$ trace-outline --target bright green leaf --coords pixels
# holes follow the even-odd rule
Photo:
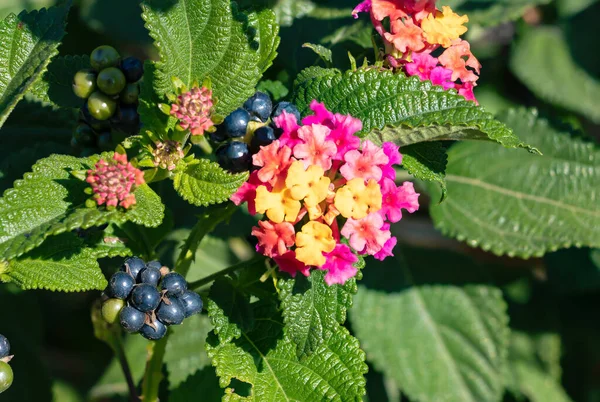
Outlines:
[[[446,202],[431,208],[431,214],[437,228],[448,235],[465,241],[473,247],[479,246],[500,255],[505,254],[527,258],[574,245],[596,247],[600,246],[600,205],[597,200],[597,193],[600,188],[600,151],[598,147],[555,130],[534,112],[518,108],[499,117],[522,138],[538,147],[545,155],[539,156],[516,152],[485,143],[460,143],[450,149],[446,179],[450,196]]]
[[[76,292],[90,290],[102,290],[107,286],[107,282],[91,249],[83,247],[83,241],[70,232],[56,236],[50,237],[38,248],[18,258],[7,263],[5,268],[0,267],[0,280],[7,282],[12,282],[24,289],[45,289],[56,291]]]
[[[52,60],[42,78],[35,83],[30,91],[35,97],[45,102],[48,102],[56,106],[66,108],[79,108],[84,101],[75,95],[72,88],[73,77],[79,70],[90,68],[89,56],[60,56]]]
[[[41,77],[53,56],[58,53],[57,48],[65,33],[64,29],[69,6],[61,6],[38,11],[22,12],[17,16],[10,14],[0,24],[0,127],[4,123],[10,113],[28,90]]]
[[[600,82],[589,74],[575,63],[563,34],[557,27],[535,27],[524,32],[518,42],[514,45],[510,61],[510,66],[515,75],[537,96],[544,100],[583,115],[596,123],[600,123],[600,110],[598,106],[600,102]]]
[[[322,45],[309,43],[304,43],[302,47],[311,49],[316,54],[329,66],[332,62],[332,51],[328,48]]]
[[[164,214],[164,207],[159,196],[146,184],[138,187],[135,192],[137,204],[125,213],[117,209],[110,211],[103,207],[93,208],[85,208],[85,201],[90,197],[83,192],[89,185],[75,177],[69,172],[90,169],[95,162],[95,158],[78,158],[62,155],[53,155],[37,162],[32,168],[32,172],[25,174],[23,179],[15,181],[14,188],[5,191],[0,201],[0,259],[11,259],[17,257],[38,246],[48,236],[79,228],[84,229],[110,222],[120,223],[128,221],[147,226],[155,227],[161,224]]]
[[[225,171],[216,163],[204,159],[200,159],[197,164],[189,166],[183,171],[178,172],[174,177],[174,186],[177,192],[187,201],[192,204],[199,206],[206,206],[226,201],[248,178],[248,173],[231,174]]]
[[[288,88],[280,81],[264,80],[258,84],[257,89],[259,91],[265,92],[269,94],[274,101],[278,101],[287,96],[289,92]]]
[[[307,114],[310,102],[314,99],[324,103],[332,111],[344,114],[348,113],[362,121],[363,125],[362,135],[378,144],[390,141],[402,146],[428,141],[449,140],[483,139],[497,142],[508,148],[522,147],[531,150],[531,148],[519,140],[510,129],[474,103],[466,100],[453,91],[444,91],[441,86],[433,86],[429,81],[422,81],[417,77],[406,77],[402,74],[380,71],[374,69],[343,72],[337,70],[312,67],[303,71],[298,77],[295,83],[295,101],[302,113]]]
[[[143,15],[146,25],[160,53],[160,61],[156,63],[155,79],[153,83],[154,89],[160,98],[174,91],[172,77],[180,78],[189,88],[195,81],[200,83],[207,77],[211,78],[214,97],[218,100],[216,111],[222,115],[226,115],[239,106],[252,94],[263,72],[271,63],[276,54],[276,49],[279,42],[278,27],[275,23],[273,13],[267,9],[257,13],[245,15],[232,6],[229,0],[187,0],[174,3],[169,0],[147,0],[142,3]]]

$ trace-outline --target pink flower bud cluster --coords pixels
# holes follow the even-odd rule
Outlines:
[[[200,88],[194,87],[189,91],[178,96],[176,103],[172,104],[170,114],[179,120],[179,125],[182,129],[190,131],[192,135],[201,135],[215,124],[210,119],[213,107],[212,90],[205,87]]]
[[[127,209],[136,203],[136,199],[133,193],[136,187],[145,183],[142,171],[134,167],[127,160],[127,155],[115,153],[112,160],[108,160],[100,159],[95,165],[94,169],[88,170],[86,181],[91,185],[97,204],[115,207],[120,206]]]

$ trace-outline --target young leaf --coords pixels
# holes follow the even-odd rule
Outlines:
[[[544,100],[582,114],[596,123],[600,123],[600,110],[598,106],[600,102],[600,82],[591,76],[574,62],[563,33],[555,27],[535,27],[535,29],[527,29],[514,47],[510,60],[510,66],[515,75],[537,96]],[[553,49],[546,53],[545,49]]]
[[[357,340],[351,336],[345,328],[339,327],[311,354],[299,360],[296,354],[296,345],[285,333],[283,322],[277,311],[277,305],[271,300],[264,300],[251,303],[248,298],[238,300],[242,311],[250,311],[252,315],[246,316],[247,325],[242,326],[226,317],[226,312],[213,299],[216,292],[230,294],[236,290],[227,280],[217,280],[209,298],[209,316],[215,326],[214,332],[210,334],[207,340],[207,350],[217,371],[222,387],[230,387],[234,379],[251,385],[251,400],[291,401],[295,400],[308,402],[328,400],[335,401],[360,401],[365,392],[365,381],[363,376],[367,369],[364,360],[364,354],[360,349]],[[227,388],[225,393],[231,396],[229,400],[242,400],[233,388]],[[222,338],[223,329],[234,326],[236,331],[226,330],[230,334],[236,333],[235,340],[230,336]]]
[[[159,97],[174,92],[172,77],[180,78],[186,86],[190,87],[194,81],[201,82],[207,77],[211,78],[214,97],[218,100],[216,111],[222,115],[226,115],[239,106],[251,95],[263,72],[271,63],[276,54],[276,48],[279,42],[278,29],[271,11],[266,9],[257,14],[244,15],[231,5],[230,0],[190,0],[173,3],[169,0],[147,0],[142,3],[143,15],[147,27],[160,53],[160,61],[156,63],[156,72],[153,86]]]
[[[448,235],[465,241],[473,247],[479,246],[500,255],[504,254],[526,258],[573,245],[595,247],[600,246],[600,209],[595,195],[600,187],[600,151],[598,147],[557,131],[533,111],[518,108],[499,117],[525,140],[537,146],[544,152],[545,156],[536,156],[515,152],[483,143],[462,143],[451,147],[446,178],[451,196],[446,202],[431,208],[431,214],[437,228]]]
[[[312,67],[303,71],[296,79],[294,99],[301,112],[306,114],[310,102],[314,99],[324,103],[331,110],[338,113],[349,114],[362,120],[363,126],[362,134],[368,139],[378,144],[390,141],[402,146],[428,141],[479,139],[492,140],[508,148],[525,148],[531,151],[536,151],[519,140],[510,129],[474,103],[466,100],[454,91],[444,91],[441,86],[434,86],[428,81],[422,81],[416,76],[411,77],[373,69],[342,72],[338,70]]]
[[[93,208],[85,208],[85,201],[90,197],[83,192],[89,184],[74,177],[70,172],[89,169],[95,164],[96,158],[78,158],[62,155],[53,155],[37,162],[32,168],[32,172],[25,174],[23,179],[15,181],[14,188],[5,191],[0,201],[0,258],[8,260],[17,257],[38,246],[48,236],[79,228],[85,229],[111,222],[120,223],[128,221],[151,227],[159,226],[164,216],[164,207],[159,196],[145,184],[135,190],[137,204],[131,209],[125,212],[116,209],[109,211],[103,207]]]
[[[90,68],[90,61],[89,56],[60,56],[52,60],[42,78],[33,85],[30,91],[35,97],[42,101],[51,103],[55,106],[65,108],[77,108],[81,106],[84,101],[76,96],[73,91],[72,85],[74,76],[79,70]]]
[[[178,172],[174,177],[174,186],[176,190],[184,199],[192,204],[199,206],[206,206],[226,201],[248,178],[248,173],[231,174],[223,170],[217,163],[211,162],[205,159],[199,159],[197,164],[188,166],[186,170]]]
[[[98,264],[96,257],[91,249],[83,247],[83,241],[70,232],[48,238],[41,246],[17,259],[6,262],[4,269],[0,264],[0,279],[5,282],[12,282],[24,289],[45,289],[56,291],[77,292],[95,289],[102,290],[107,286],[107,282]]]
[[[311,49],[314,53],[315,53],[324,61],[326,65],[331,65],[332,61],[332,51],[328,48],[322,45],[309,43],[304,43],[302,47]]]
[[[479,285],[425,284],[418,278],[423,277],[430,279],[434,277],[421,272],[443,264],[444,271],[460,271],[469,263],[466,259],[448,253],[435,255],[432,260],[431,252],[407,253],[408,259],[398,259],[390,261],[385,265],[372,265],[365,272],[365,285],[360,285],[352,308],[349,313],[354,332],[375,368],[394,381],[411,400],[423,402],[463,402],[500,401],[503,393],[502,370],[504,366],[509,339],[507,307],[498,288]]]
[[[289,91],[287,87],[280,81],[262,80],[257,86],[257,90],[268,93],[274,101],[278,101],[284,98],[288,95]]]
[[[12,110],[34,83],[39,79],[46,69],[52,57],[58,53],[57,48],[65,33],[64,29],[69,5],[65,5],[42,10],[21,13],[17,16],[10,14],[0,24],[0,127],[4,123]]]
[[[352,298],[356,292],[356,278],[349,279],[344,285],[328,286],[324,280],[325,271],[313,270],[308,278],[299,275],[295,278],[283,278],[278,281],[280,303],[288,337],[296,344],[296,352],[298,359],[305,357],[313,352],[334,332],[338,330],[340,325],[346,321],[347,310],[352,306]],[[365,261],[361,261],[363,266]]]

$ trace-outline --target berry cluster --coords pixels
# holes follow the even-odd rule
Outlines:
[[[12,385],[13,379],[13,372],[8,362],[13,358],[10,355],[10,344],[7,338],[0,334],[0,393],[2,393],[8,389]]]
[[[214,132],[208,136],[213,143],[221,144],[216,153],[219,164],[225,169],[234,172],[248,171],[252,165],[252,155],[257,153],[261,146],[268,146],[281,135],[282,131],[276,127],[272,121],[284,111],[295,116],[300,121],[300,113],[294,105],[288,102],[281,102],[274,106],[268,94],[257,92],[248,99],[241,108],[234,110]]]
[[[168,325],[180,325],[186,318],[202,311],[203,304],[199,294],[187,289],[187,282],[179,273],[171,272],[158,261],[151,261],[146,264],[143,260],[137,257],[127,259],[120,270],[111,277],[105,293],[110,298],[103,303],[102,310],[103,317],[110,323],[114,323],[118,318],[123,329],[130,333],[139,333],[148,340],[160,340],[166,333]]]
[[[90,56],[91,69],[80,70],[75,74],[73,82],[73,90],[76,96],[85,100],[80,110],[79,123],[74,131],[72,139],[72,146],[77,149],[84,148],[89,149],[89,153],[94,153],[95,149],[108,150],[112,148],[112,142],[111,129],[129,134],[136,134],[139,130],[139,116],[137,110],[139,91],[138,81],[143,77],[143,66],[142,61],[134,57],[129,57],[122,60],[119,54],[112,46],[100,46],[93,51]]]

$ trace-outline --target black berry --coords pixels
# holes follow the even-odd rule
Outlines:
[[[250,115],[245,109],[240,108],[233,111],[230,115],[226,117],[223,123],[225,134],[230,138],[237,138],[244,137],[246,134],[248,124],[250,120]]]
[[[272,143],[276,138],[275,132],[273,128],[268,126],[264,126],[257,129],[254,133],[251,142],[251,150],[253,154],[259,151],[261,146],[266,146]]]
[[[110,46],[104,45],[105,46],[100,46],[93,50],[90,56],[90,63],[93,68],[98,71],[102,70],[109,67],[117,67],[120,61],[120,56],[118,52],[114,48]]]
[[[73,132],[73,138],[77,141],[77,145],[86,146],[94,145],[96,140],[94,131],[88,124],[83,123],[77,125]]]
[[[113,126],[116,129],[122,131],[126,133],[135,134],[138,132],[139,126],[139,115],[137,112],[137,108],[133,105],[121,105],[118,109],[113,121],[114,121]]]
[[[2,361],[0,361],[0,393],[2,393],[8,389],[12,385],[13,379],[13,373],[12,369],[9,364]]]
[[[166,275],[165,275],[162,281],[162,288],[167,291],[167,296],[178,296],[184,293],[187,289],[187,283],[184,277],[179,274],[175,272],[172,272]]]
[[[115,113],[117,104],[114,99],[107,95],[101,92],[97,91],[92,93],[87,102],[88,107],[90,115],[94,118],[98,120],[107,120]]]
[[[227,140],[227,135],[223,124],[216,126],[216,131],[208,134],[209,138],[209,140],[215,144],[221,143]]]
[[[257,92],[245,102],[243,106],[252,116],[256,117],[262,121],[262,122],[266,122],[269,118],[273,107],[272,102],[269,96],[262,92]]]
[[[143,283],[136,286],[131,293],[131,298],[130,300],[133,306],[134,307],[143,312],[149,312],[155,310],[158,306],[161,299],[161,295],[156,287],[148,284]]]
[[[196,293],[190,290],[189,290],[179,297],[179,299],[183,305],[185,310],[185,316],[186,318],[190,316],[201,312],[203,307],[203,303],[201,297]]]
[[[122,299],[126,299],[130,294],[135,284],[135,281],[133,277],[127,273],[123,272],[116,272],[111,278],[109,283],[108,290],[109,295],[115,298]]]
[[[142,283],[149,284],[153,286],[157,286],[159,281],[161,277],[160,269],[150,265],[150,262],[146,268],[141,271],[140,275],[140,279]]]
[[[221,167],[232,172],[240,172],[249,170],[251,163],[251,155],[247,144],[239,141],[234,141],[219,148],[216,152],[217,160]]]
[[[74,77],[72,86],[75,94],[77,96],[80,98],[87,99],[96,89],[96,74],[93,70],[85,69],[77,72]]]
[[[145,262],[141,258],[137,257],[131,257],[126,259],[120,271],[125,271],[125,272],[129,271],[131,273],[132,277],[138,280],[139,274],[146,266]]]
[[[289,102],[279,102],[275,107],[272,114],[271,113],[271,118],[274,118],[279,116],[284,111],[286,111],[286,113],[293,114],[296,118],[297,122],[299,123],[301,119],[301,116],[299,111],[297,107],[293,104]]]
[[[149,340],[158,340],[162,338],[166,334],[167,328],[165,325],[158,320],[154,320],[152,323],[152,326],[148,324],[144,324],[141,329],[140,332],[143,337]]]
[[[146,318],[146,314],[142,312],[131,306],[125,306],[121,311],[119,316],[119,320],[122,327],[126,332],[133,333],[139,332],[144,324]]]
[[[156,312],[157,318],[163,323],[167,325],[178,325],[182,323],[185,317],[185,308],[181,302],[175,297],[170,298],[168,304],[166,301],[162,301],[159,306]]]
[[[121,68],[126,78],[129,83],[134,83],[138,81],[142,78],[143,74],[143,64],[141,60],[135,57],[128,57],[123,60],[121,64]]]
[[[10,353],[10,344],[7,338],[4,336],[0,334],[0,359],[5,357],[9,355]]]
[[[115,67],[109,67],[99,72],[97,79],[97,85],[99,89],[103,92],[108,95],[116,95],[120,93],[125,87],[127,83],[126,82],[125,76],[121,70]]]

